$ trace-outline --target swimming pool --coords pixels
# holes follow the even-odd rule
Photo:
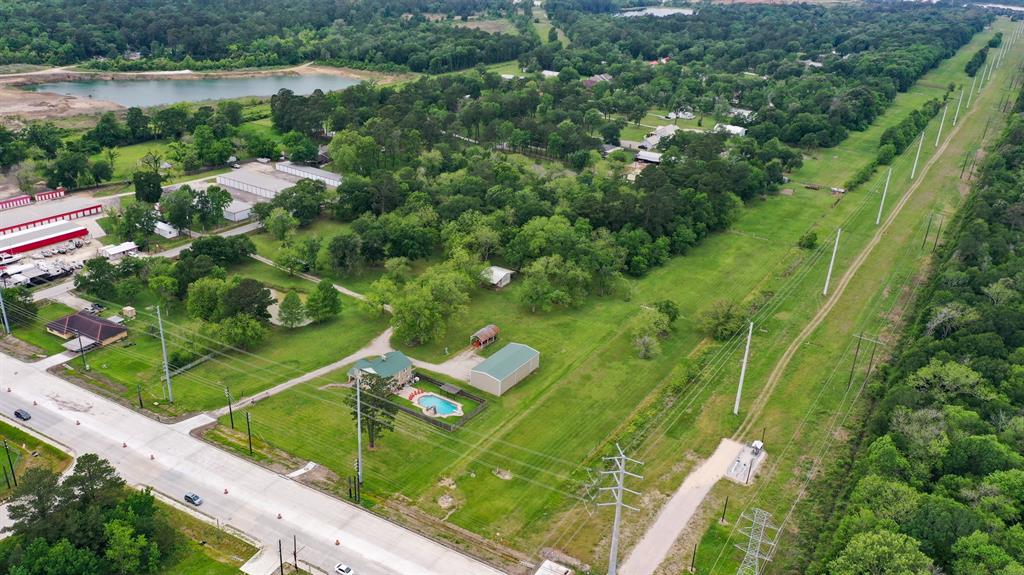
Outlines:
[[[432,393],[423,393],[415,398],[415,403],[428,415],[438,417],[463,416],[462,406],[443,397]]]

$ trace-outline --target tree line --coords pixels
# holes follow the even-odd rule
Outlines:
[[[920,291],[896,353],[867,387],[868,403],[855,438],[803,505],[799,551],[793,568],[799,572],[843,575],[865,573],[923,575],[940,571],[952,575],[1007,575],[1024,571],[1024,378],[1020,367],[1024,358],[1023,258],[1017,248],[1024,239],[1024,204],[1020,197],[1024,159],[1024,119],[1014,113],[999,141],[986,158],[972,192],[947,235],[925,287]]]

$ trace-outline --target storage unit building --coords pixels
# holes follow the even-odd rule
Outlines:
[[[58,222],[63,222],[92,215],[97,215],[102,213],[102,206],[98,204],[90,205],[77,209],[27,221],[21,223],[0,228],[0,235],[5,235],[20,231],[41,227]]]
[[[218,184],[256,195],[263,198],[271,199],[286,188],[292,187],[294,183],[260,172],[241,170],[217,176],[216,180]]]
[[[27,195],[21,195],[0,200],[0,211],[22,206],[30,204],[32,201],[31,197]]]
[[[526,345],[517,343],[510,343],[471,370],[469,383],[480,390],[499,396],[518,383],[532,372],[539,368],[540,352]]]
[[[342,175],[338,174],[314,167],[304,166],[284,161],[277,163],[275,167],[278,171],[305,179],[309,179],[322,182],[329,186],[336,187],[341,185]]]
[[[88,230],[80,225],[65,221],[61,221],[0,235],[0,253],[16,254],[30,251],[76,238],[88,235]]]

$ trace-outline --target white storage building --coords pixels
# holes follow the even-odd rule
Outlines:
[[[275,167],[278,171],[305,179],[309,179],[322,182],[328,186],[337,187],[341,185],[342,175],[314,167],[299,165],[286,161],[276,163]]]
[[[169,239],[176,238],[179,234],[178,229],[166,222],[158,221],[155,226],[154,231],[159,236]]]
[[[292,182],[260,172],[243,170],[237,171],[217,176],[216,180],[218,184],[253,194],[260,197],[271,199],[285,189],[294,186]]]
[[[132,256],[137,254],[138,246],[133,242],[129,241],[120,244],[102,247],[99,251],[100,255],[111,260],[117,260],[127,256]]]
[[[231,203],[223,209],[223,214],[224,219],[234,222],[242,221],[250,218],[253,206],[249,203],[235,199],[233,199]]]

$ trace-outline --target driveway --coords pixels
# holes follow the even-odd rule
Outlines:
[[[151,486],[157,491],[176,498],[190,489],[205,497],[202,512],[247,534],[264,545],[265,555],[294,534],[302,548],[300,559],[327,571],[339,560],[351,564],[360,574],[496,575],[502,572],[340,500],[328,496],[198,440],[178,426],[166,426],[18,360],[0,354],[0,380],[6,383],[0,394],[0,413],[6,414],[21,406],[31,410],[33,417],[26,426],[72,448],[78,454],[92,452],[110,460],[129,484]]]

